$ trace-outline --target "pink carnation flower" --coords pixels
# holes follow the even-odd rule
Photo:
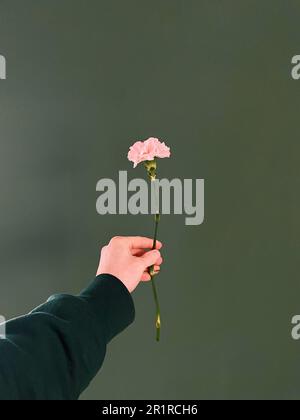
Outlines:
[[[128,155],[128,160],[134,163],[134,168],[140,163],[146,161],[152,161],[155,157],[160,158],[166,158],[170,157],[170,148],[163,142],[156,138],[152,137],[143,142],[139,140],[131,146]]]

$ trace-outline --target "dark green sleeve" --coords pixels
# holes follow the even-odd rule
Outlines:
[[[97,277],[88,288],[83,291],[79,296],[61,295],[53,296],[45,303],[27,315],[7,322],[6,327],[6,339],[0,339],[0,399],[34,400],[38,399],[65,400],[77,399],[101,367],[105,356],[107,343],[131,323],[134,319],[134,304],[131,296],[121,281],[114,277],[106,274]]]

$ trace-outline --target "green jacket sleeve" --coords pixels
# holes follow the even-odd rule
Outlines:
[[[72,400],[77,399],[99,370],[104,360],[107,345],[110,340],[133,322],[135,313],[132,297],[121,281],[110,275],[105,274],[98,276],[79,296],[61,295],[56,295],[27,315],[7,322],[6,327],[6,339],[0,339],[0,400]]]

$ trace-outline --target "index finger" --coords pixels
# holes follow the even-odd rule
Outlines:
[[[134,236],[136,237],[128,237],[128,238],[130,245],[131,248],[135,249],[139,248],[150,249],[153,247],[153,239],[146,237]],[[156,248],[154,249],[159,249],[162,247],[162,243],[161,242],[157,240],[156,243]]]

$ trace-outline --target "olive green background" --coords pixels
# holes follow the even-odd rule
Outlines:
[[[0,277],[1,281],[0,312],[8,318],[27,312],[56,292],[78,293],[95,274],[100,246],[115,235],[152,235],[153,223],[151,216],[100,216],[96,214],[96,182],[103,177],[117,179],[119,170],[128,170],[131,177],[144,176],[142,168],[132,169],[126,158],[129,145],[137,139],[158,136],[172,147],[172,159],[161,161],[159,171],[162,177],[205,178],[205,223],[200,226],[184,226],[184,216],[163,216],[159,237],[164,243],[165,264],[158,282],[163,321],[162,340],[158,345],[154,339],[154,308],[150,284],[143,284],[134,294],[137,321],[109,345],[105,365],[84,395],[83,399],[183,399],[298,398],[300,394],[300,342],[291,340],[291,317],[300,313],[299,250],[299,130],[300,82],[291,78],[291,58],[300,52],[300,1],[282,0],[225,1],[221,0],[0,0],[0,54],[6,55],[8,79],[0,82]]]

